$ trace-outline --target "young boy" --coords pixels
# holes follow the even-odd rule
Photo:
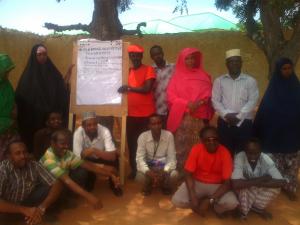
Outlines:
[[[33,153],[35,160],[39,160],[50,146],[51,144],[51,135],[56,131],[62,128],[62,113],[53,111],[48,114],[46,121],[46,127],[39,130],[35,133],[34,138],[34,143],[33,148],[34,146]]]

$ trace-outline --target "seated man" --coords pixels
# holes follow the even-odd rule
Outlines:
[[[69,147],[71,135],[70,131],[65,129],[54,132],[51,138],[51,147],[47,149],[44,155],[39,161],[58,179],[62,181],[65,186],[74,192],[85,198],[95,209],[102,208],[102,203],[98,198],[92,194],[86,191],[82,188],[83,184],[82,180],[85,180],[86,173],[82,173],[87,170],[95,173],[111,177],[114,184],[117,188],[119,185],[119,178],[115,174],[115,168],[101,164],[97,164],[90,162],[82,160],[78,157],[71,151],[67,150]]]
[[[162,120],[160,116],[154,114],[149,117],[149,126],[150,130],[142,133],[138,139],[138,143],[136,159],[137,162],[138,178],[141,173],[144,177],[144,186],[142,192],[145,195],[150,195],[152,190],[152,186],[155,186],[162,182],[162,192],[167,195],[171,193],[171,182],[170,178],[176,178],[177,173],[175,169],[176,169],[176,157],[173,134],[170,132],[162,129]]]
[[[41,222],[43,214],[44,214],[46,209],[57,199],[61,191],[62,187],[61,183],[54,178],[39,162],[28,160],[28,153],[25,144],[20,141],[15,141],[8,144],[7,153],[8,158],[0,163],[0,213],[11,213],[24,215],[27,224],[37,224]]]
[[[235,194],[230,190],[230,179],[232,171],[232,161],[231,156],[228,150],[218,142],[218,136],[216,128],[208,126],[203,128],[200,132],[200,137],[203,142],[193,146],[185,163],[186,178],[184,183],[182,184],[174,195],[172,199],[173,204],[177,207],[184,208],[188,207],[192,208],[194,212],[204,215],[209,206],[213,207],[217,215],[221,216],[224,212],[235,209],[238,204]]]
[[[62,127],[62,114],[59,112],[52,112],[48,114],[45,125],[46,125],[46,127],[39,130],[34,134],[34,142],[33,140],[34,145],[33,154],[36,160],[39,160],[44,154],[46,150],[50,147],[51,143],[51,135],[57,130],[61,129]]]
[[[264,209],[280,192],[280,187],[284,185],[285,181],[272,160],[269,156],[261,152],[261,147],[258,139],[252,138],[247,143],[244,150],[235,156],[234,165],[234,170],[232,176],[232,186],[239,196],[241,217],[245,219],[250,210],[260,214],[264,219],[271,219],[272,215]]]
[[[82,126],[78,127],[74,134],[73,147],[73,151],[75,155],[83,159],[97,163],[108,165],[118,168],[118,161],[116,148],[112,140],[112,137],[109,130],[105,127],[99,124],[97,120],[95,112],[84,112],[82,120]],[[92,190],[96,179],[95,175],[93,173],[89,173],[89,177],[85,186],[87,190]],[[121,188],[119,187],[116,188],[110,177],[109,179],[109,185],[113,192],[117,196],[121,196],[123,193]]]

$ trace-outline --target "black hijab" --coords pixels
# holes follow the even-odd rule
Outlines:
[[[254,121],[254,133],[262,142],[264,151],[274,153],[292,153],[297,152],[300,148],[300,83],[294,71],[288,78],[284,78],[281,72],[281,68],[285,65],[290,64],[293,68],[293,64],[291,60],[287,58],[280,58],[276,63],[276,67],[264,96],[260,105]]]
[[[32,145],[33,133],[45,126],[44,123],[45,118],[48,113],[55,111],[62,112],[65,124],[67,121],[69,102],[69,95],[62,76],[61,74],[52,62],[48,56],[47,60],[44,64],[40,64],[37,60],[37,49],[41,46],[45,48],[45,46],[38,44],[33,47],[26,67],[22,74],[16,90],[16,101],[18,108],[18,119],[20,132],[25,141],[31,149]]]

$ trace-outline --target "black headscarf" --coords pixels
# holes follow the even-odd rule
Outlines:
[[[45,126],[45,117],[50,112],[57,111],[62,113],[65,124],[67,121],[69,102],[69,94],[65,85],[61,74],[52,62],[48,56],[47,60],[45,64],[40,64],[37,60],[37,49],[41,46],[45,48],[45,46],[38,44],[33,47],[26,68],[22,74],[16,90],[16,101],[18,108],[18,121],[21,135],[26,143],[29,145],[29,151],[31,151],[33,135],[37,130]]]
[[[293,64],[291,60],[287,58],[280,58],[276,63],[276,67],[264,96],[257,112],[253,127],[255,136],[261,139],[264,151],[272,153],[292,153],[297,152],[300,148],[300,83],[294,71],[290,77],[286,78],[282,77],[281,68],[286,64],[290,64],[293,68]]]

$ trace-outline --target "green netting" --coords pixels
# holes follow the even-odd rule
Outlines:
[[[203,13],[199,14],[196,14],[184,16],[180,16],[172,19],[168,21],[160,20],[153,20],[146,22],[148,26],[140,28],[143,34],[161,34],[168,33],[191,32],[200,32],[204,30],[216,29],[229,30],[237,30],[237,26],[233,23],[227,20],[212,13]],[[124,24],[123,28],[128,30],[135,29],[138,23],[137,21],[136,23]]]

